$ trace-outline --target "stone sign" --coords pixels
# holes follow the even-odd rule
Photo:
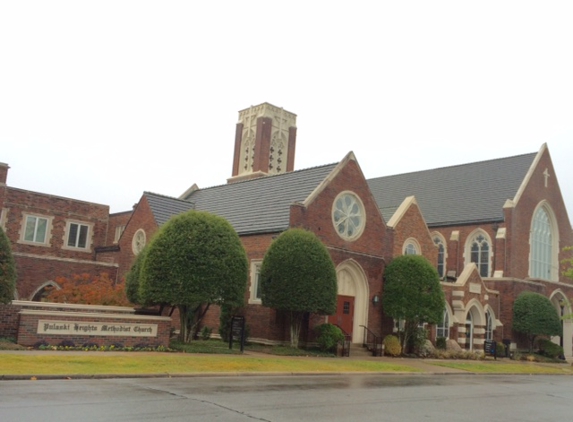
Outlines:
[[[48,320],[38,320],[37,334],[68,335],[78,335],[78,334],[90,336],[116,336],[139,337],[157,337],[158,324],[111,323],[92,322],[57,321]]]

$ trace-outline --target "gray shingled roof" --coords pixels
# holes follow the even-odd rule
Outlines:
[[[247,234],[277,232],[287,229],[289,225],[290,205],[296,202],[303,202],[326,177],[330,174],[337,164],[330,164],[279,175],[270,176],[198,190],[191,193],[186,200],[173,198],[146,192],[146,195],[158,225],[162,225],[173,216],[192,209],[211,212],[228,220],[240,235]]]
[[[503,206],[506,200],[514,198],[537,154],[531,153],[523,155],[442,168],[377,178],[369,179],[368,184],[386,221],[388,221],[406,197],[415,196],[428,225],[433,226],[459,224],[503,220]]]
[[[144,195],[147,199],[158,226],[162,226],[166,222],[173,216],[186,212],[194,208],[192,203],[179,199],[149,192],[145,192]]]

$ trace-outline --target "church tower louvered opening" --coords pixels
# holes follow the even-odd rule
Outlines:
[[[239,121],[236,126],[235,145],[232,177],[228,179],[229,183],[252,178],[283,173],[293,171],[296,140],[296,115],[268,103],[265,103],[239,111]]]

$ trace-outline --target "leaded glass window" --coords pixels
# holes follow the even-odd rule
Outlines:
[[[531,233],[531,249],[530,276],[534,278],[548,279],[552,279],[553,243],[553,238],[551,222],[547,211],[541,206],[536,212],[533,218]]]
[[[490,262],[490,245],[488,241],[482,234],[478,234],[471,243],[471,262],[475,263],[481,276],[484,277],[489,277],[490,271],[489,272]]]

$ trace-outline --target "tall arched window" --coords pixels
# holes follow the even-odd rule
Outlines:
[[[543,206],[538,208],[533,217],[531,229],[530,245],[531,249],[530,254],[530,276],[534,278],[538,278],[550,280],[554,278],[553,270],[554,252],[553,248],[554,240],[553,229],[550,215],[545,207]]]
[[[432,238],[437,248],[438,257],[437,262],[437,270],[440,278],[444,278],[446,274],[446,264],[445,266],[446,258],[446,254],[445,243],[442,237],[438,235],[436,235]]]
[[[489,240],[482,232],[477,232],[471,239],[469,243],[470,261],[471,262],[475,263],[478,269],[480,276],[485,277],[490,277],[490,270],[491,248]]]
[[[486,321],[486,325],[485,329],[486,331],[485,335],[485,339],[489,341],[493,340],[493,318],[492,314],[490,310],[488,310],[485,315]]]
[[[443,319],[442,320],[436,327],[436,338],[442,337],[448,339],[449,337],[449,314],[447,310],[448,309],[444,309]]]

